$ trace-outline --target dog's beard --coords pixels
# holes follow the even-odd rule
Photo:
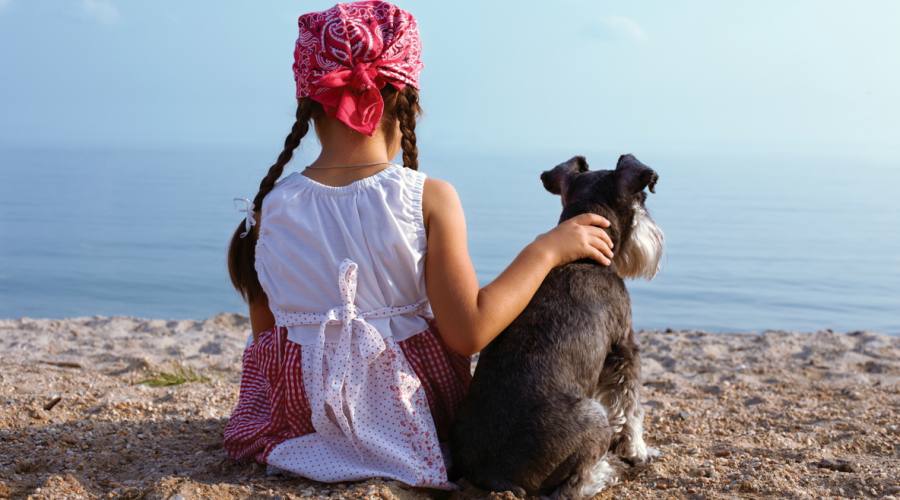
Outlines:
[[[635,214],[630,239],[627,243],[623,252],[616,255],[616,269],[621,278],[637,278],[642,277],[650,280],[659,272],[663,252],[664,236],[662,231],[655,223],[641,204],[635,203]]]

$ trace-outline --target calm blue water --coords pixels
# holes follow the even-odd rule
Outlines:
[[[661,274],[653,282],[631,282],[636,326],[644,328],[698,328],[719,331],[756,331],[769,328],[900,331],[900,200],[895,191],[900,179],[900,163],[750,157],[637,155],[661,174],[657,195],[651,195],[647,206],[667,234],[667,254]],[[208,151],[4,151],[0,158],[0,317],[60,317],[97,314],[171,318],[200,318],[224,311],[246,311],[228,283],[224,256],[228,239],[239,218],[230,200],[235,196],[251,196],[276,151]],[[543,191],[537,177],[541,170],[567,158],[571,154],[500,156],[436,155],[422,157],[423,171],[454,182],[466,208],[471,253],[483,284],[497,274],[527,242],[556,223],[559,200]],[[594,168],[613,165],[615,153],[587,154]]]

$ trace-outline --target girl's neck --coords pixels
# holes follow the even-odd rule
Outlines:
[[[371,137],[359,133],[328,117],[316,122],[316,131],[322,147],[320,154],[309,166],[314,167],[348,167],[369,164],[374,165],[358,168],[329,168],[325,169],[315,168],[305,169],[302,174],[325,185],[342,186],[374,174],[384,169],[396,154],[399,147],[393,143],[379,127]]]

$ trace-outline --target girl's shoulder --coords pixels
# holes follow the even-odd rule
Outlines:
[[[458,199],[458,194],[454,186],[449,182],[445,180],[429,176],[424,179],[424,184],[423,188],[425,197],[428,198],[437,203],[451,201],[454,199]]]
[[[432,177],[428,177],[424,180],[423,187],[423,191],[422,210],[426,227],[430,225],[430,221],[436,218],[456,218],[462,215],[462,205],[458,194],[454,186],[448,181]]]

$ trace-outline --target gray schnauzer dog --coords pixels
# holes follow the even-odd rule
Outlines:
[[[632,325],[630,299],[622,278],[653,278],[658,272],[663,249],[663,234],[645,210],[646,188],[653,192],[659,175],[631,155],[620,156],[615,170],[590,171],[584,157],[577,156],[540,175],[545,189],[562,197],[561,221],[586,212],[597,213],[612,222],[606,230],[613,241],[615,257],[608,267],[586,259],[552,269],[523,313],[481,352],[469,392],[458,412],[451,436],[453,476],[462,476],[478,487],[495,491],[510,491],[520,496],[553,494],[557,498],[589,498],[617,479],[606,453],[612,452],[631,464],[647,462],[659,453],[645,444],[642,434],[643,411],[640,404],[640,356]]]

